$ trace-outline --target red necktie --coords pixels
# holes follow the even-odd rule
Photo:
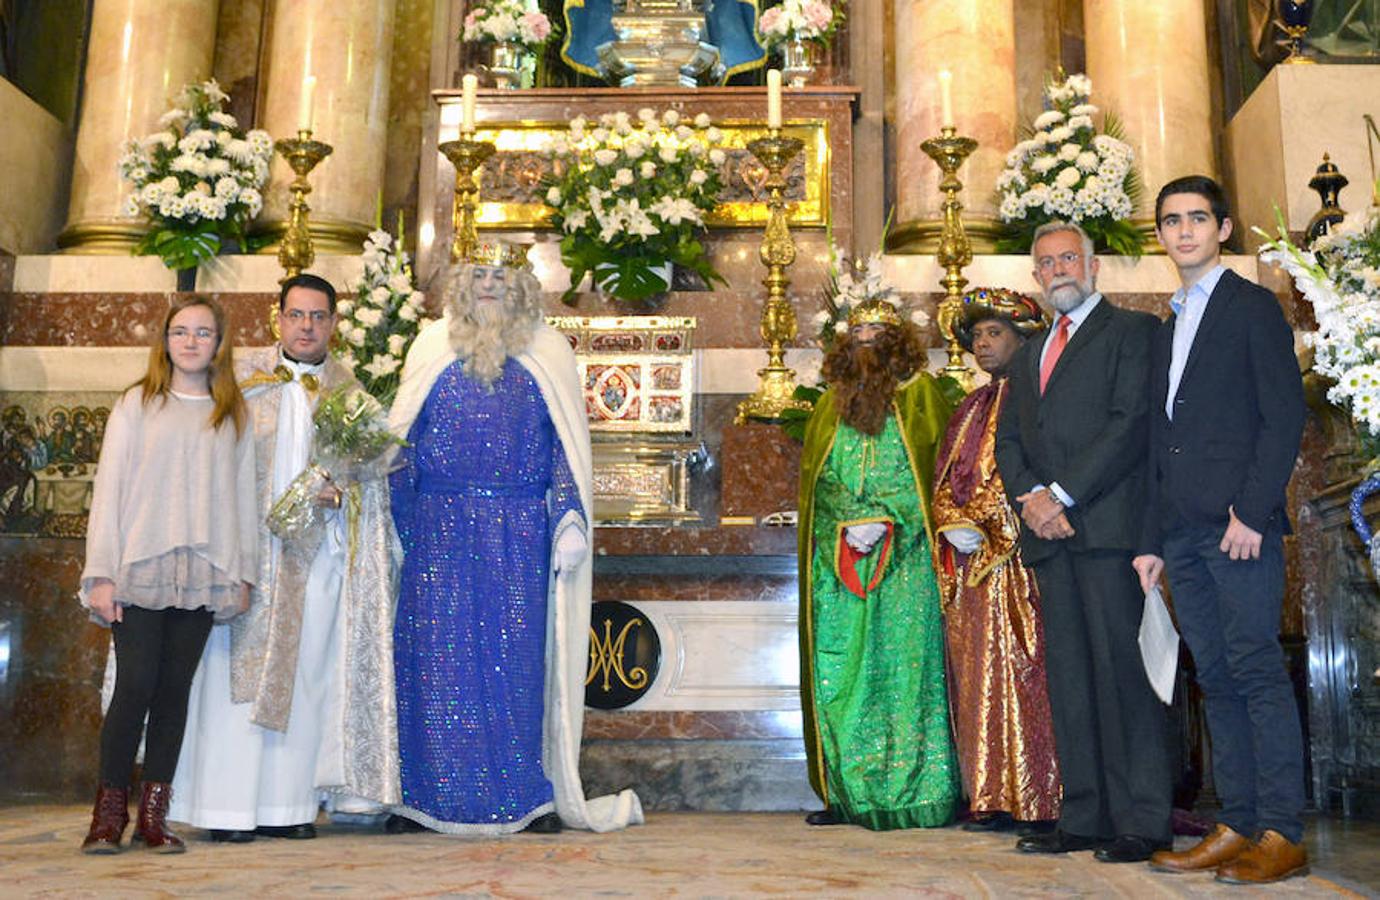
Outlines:
[[[1054,369],[1068,341],[1068,335],[1070,320],[1066,314],[1060,318],[1057,330],[1045,353],[1040,372],[1040,391],[1042,395]]]

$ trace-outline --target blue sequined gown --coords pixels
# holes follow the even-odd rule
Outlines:
[[[409,434],[402,467],[391,478],[393,513],[406,552],[394,634],[403,815],[442,830],[515,830],[551,808],[553,789],[542,768],[541,749],[548,584],[552,531],[570,509],[582,513],[576,485],[538,386],[522,365],[509,358],[492,391],[466,376],[457,361],[439,376]]]

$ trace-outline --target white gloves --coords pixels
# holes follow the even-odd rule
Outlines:
[[[557,573],[568,571],[578,565],[583,559],[587,553],[589,548],[583,529],[575,525],[567,525],[557,537],[554,550],[554,568]]]
[[[844,528],[844,536],[849,546],[859,553],[866,554],[870,552],[875,545],[887,532],[887,527],[885,523],[876,522],[849,526]]]
[[[947,529],[940,533],[955,549],[964,554],[971,554],[981,547],[984,542],[984,538],[981,532],[973,528],[961,527],[959,528]]]

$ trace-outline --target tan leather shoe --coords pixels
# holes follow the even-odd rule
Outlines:
[[[1157,871],[1176,873],[1202,871],[1216,868],[1234,859],[1250,846],[1250,840],[1224,824],[1217,824],[1211,832],[1195,845],[1183,851],[1159,851],[1150,856],[1149,865]]]
[[[1216,881],[1235,884],[1265,884],[1309,873],[1306,851],[1302,843],[1293,843],[1276,831],[1268,830],[1263,833],[1233,860],[1218,867]]]

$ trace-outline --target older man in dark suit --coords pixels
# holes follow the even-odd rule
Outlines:
[[[1048,685],[1058,761],[1063,781],[1063,808],[1056,831],[1020,838],[1017,848],[1029,852],[1059,853],[1092,848],[1103,862],[1141,862],[1170,844],[1171,787],[1164,712],[1146,679],[1136,642],[1144,599],[1129,564],[1142,527],[1150,345],[1157,321],[1152,315],[1116,308],[1094,290],[1098,263],[1087,235],[1075,225],[1052,223],[1037,230],[1033,247],[1034,273],[1057,316],[1046,338],[1027,342],[1011,365],[1010,399],[1000,421],[995,455],[1004,484],[1022,512],[1022,555],[1035,571],[1044,606]]]
[[[1306,407],[1290,329],[1274,295],[1221,266],[1219,246],[1232,232],[1223,189],[1209,178],[1191,175],[1166,184],[1157,200],[1157,232],[1184,285],[1170,302],[1173,314],[1156,335],[1151,371],[1150,485],[1144,536],[1134,564],[1147,590],[1166,571],[1177,617],[1203,689],[1213,752],[1213,781],[1222,806],[1217,827],[1201,843],[1183,852],[1155,854],[1153,867],[1172,872],[1216,870],[1218,881],[1260,884],[1307,872],[1301,813],[1304,803],[1303,749],[1299,716],[1278,639],[1284,582],[1282,536],[1289,528],[1284,495],[1300,445]]]

